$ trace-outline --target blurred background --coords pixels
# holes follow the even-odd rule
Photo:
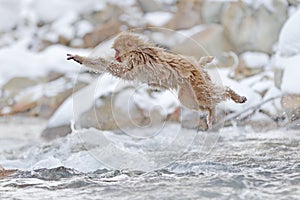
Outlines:
[[[249,101],[244,105],[235,105],[231,102],[225,103],[225,108],[218,109],[218,119],[230,114],[235,114],[234,126],[249,126],[258,130],[269,130],[282,127],[299,129],[300,103],[300,9],[298,0],[146,0],[106,0],[96,1],[54,0],[50,1],[32,0],[0,0],[0,71],[1,99],[0,104],[1,134],[8,135],[15,128],[15,124],[22,125],[38,135],[43,132],[42,137],[54,138],[71,132],[72,111],[69,100],[75,92],[85,91],[99,75],[84,73],[77,64],[66,61],[66,53],[103,56],[112,56],[109,39],[122,31],[140,28],[154,41],[167,49],[198,58],[207,54],[215,56],[214,64],[222,82],[246,96]],[[122,102],[118,98],[123,98],[127,89],[121,88],[118,95],[111,97],[111,91],[101,92],[94,99],[83,101],[86,105],[83,111],[78,112],[82,127],[94,127],[107,130],[131,126],[126,120],[128,113],[120,111]],[[146,109],[161,98],[170,99],[165,106],[167,113],[151,112],[158,122],[166,120],[178,121],[178,103],[168,94],[149,95],[146,90],[139,95],[145,99],[146,106],[136,101],[132,102],[131,117],[139,124],[146,123],[151,116]],[[111,115],[114,108],[122,121],[117,125]],[[160,31],[149,27],[158,27],[176,31]],[[96,106],[97,122],[92,110]],[[224,126],[232,126],[233,122],[227,121]],[[175,35],[185,35],[180,39]],[[108,78],[106,85],[112,80]]]

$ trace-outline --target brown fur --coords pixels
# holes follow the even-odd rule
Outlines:
[[[102,72],[106,71],[117,77],[128,80],[136,80],[151,85],[169,89],[179,89],[179,101],[185,106],[191,109],[204,111],[208,112],[207,121],[208,127],[211,128],[215,111],[215,108],[217,104],[230,98],[237,103],[243,103],[247,100],[246,97],[239,95],[229,88],[215,85],[208,74],[203,67],[208,63],[212,61],[212,56],[204,57],[197,61],[193,58],[184,56],[169,52],[151,43],[146,42],[137,35],[130,33],[121,33],[114,42],[113,47],[116,51],[116,61],[109,61],[102,58],[95,58],[83,57],[76,55],[72,55],[68,54],[68,60],[72,59],[81,64],[83,64],[92,70]]]

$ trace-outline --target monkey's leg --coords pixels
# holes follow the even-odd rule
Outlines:
[[[211,63],[214,58],[213,56],[203,56],[205,57],[201,57],[199,60],[200,67],[201,65],[202,67],[209,63]]]
[[[244,103],[248,100],[247,99],[245,96],[241,96],[239,95],[231,89],[228,87],[226,87],[226,95],[231,98],[234,102],[239,103]]]
[[[208,113],[207,117],[207,121],[208,129],[212,129],[212,125],[214,118],[215,113],[215,109],[214,108],[211,108],[207,109]]]

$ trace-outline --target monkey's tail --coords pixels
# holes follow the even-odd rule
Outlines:
[[[229,99],[230,97],[234,102],[239,103],[244,103],[248,100],[247,99],[245,96],[241,96],[239,95],[230,88],[228,87],[226,87],[226,95]]]

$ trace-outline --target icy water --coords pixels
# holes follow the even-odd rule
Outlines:
[[[185,137],[180,137],[178,141],[172,143],[172,148],[159,148],[160,145],[170,145],[167,140],[157,136],[132,140],[132,136],[109,132],[101,132],[94,129],[88,129],[81,132],[73,133],[64,138],[49,142],[42,141],[39,137],[29,134],[33,139],[19,138],[15,136],[2,134],[0,143],[0,164],[6,169],[17,169],[8,173],[0,178],[0,199],[119,199],[240,199],[300,199],[300,130],[282,130],[260,133],[254,132],[249,129],[225,128],[218,133],[198,133],[189,147],[182,152],[184,142],[194,137],[194,133],[189,130],[183,130],[181,134],[186,133]],[[125,155],[110,151],[98,157],[92,151],[100,148],[104,141],[98,142],[103,135],[107,138],[113,138],[112,143],[124,152],[136,152],[132,155],[152,154],[146,158],[159,164],[155,167],[147,169],[146,162],[138,157]],[[175,127],[171,125],[164,130],[167,138],[171,137]]]

